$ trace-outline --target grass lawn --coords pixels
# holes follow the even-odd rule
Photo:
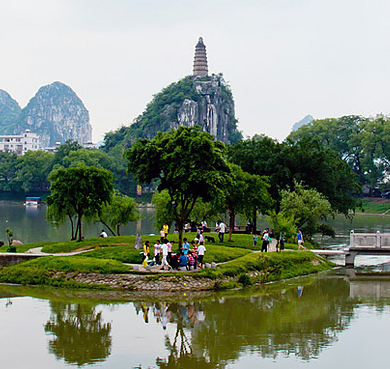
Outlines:
[[[367,199],[367,198],[362,200],[363,210],[364,213],[373,214],[382,214],[386,213],[386,214],[390,213],[390,200],[386,199],[376,198],[371,198]]]

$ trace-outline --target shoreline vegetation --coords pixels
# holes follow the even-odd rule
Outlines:
[[[140,250],[134,249],[135,236],[127,236],[87,239],[81,242],[71,241],[55,243],[37,243],[17,246],[17,252],[25,252],[30,249],[42,247],[42,252],[56,254],[41,257],[15,265],[0,267],[0,282],[27,285],[39,285],[80,289],[135,291],[173,291],[200,291],[233,289],[251,285],[281,280],[315,273],[333,268],[335,264],[309,251],[296,251],[297,246],[286,243],[287,251],[263,253],[257,252],[262,245],[253,246],[251,234],[234,234],[233,242],[227,242],[227,236],[224,243],[206,243],[205,263],[217,263],[217,269],[209,268],[196,271],[164,272],[142,272],[134,270],[132,265],[141,263]],[[152,246],[159,236],[142,236],[143,240],[149,240]],[[64,256],[60,254],[78,251],[88,251],[81,254]],[[177,235],[170,235],[170,240],[176,241],[173,252],[177,251]],[[190,240],[196,236],[193,232],[185,234]],[[6,246],[2,246],[0,252],[5,252]]]

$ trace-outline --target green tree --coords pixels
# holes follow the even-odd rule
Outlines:
[[[28,151],[23,155],[18,157],[16,161],[16,172],[17,176],[13,181],[13,187],[14,191],[21,192],[37,191],[46,192],[49,186],[48,177],[51,170],[52,170],[54,155],[50,153],[42,151]]]
[[[270,225],[274,232],[278,245],[279,245],[281,239],[283,236],[287,240],[291,241],[295,238],[297,229],[293,215],[286,215],[283,213],[276,213],[275,211],[271,211],[267,219]]]
[[[175,130],[164,133],[159,132],[152,140],[142,139],[137,141],[132,148],[126,151],[125,155],[129,162],[128,171],[134,174],[138,184],[150,183],[154,180],[159,180],[158,191],[167,190],[172,204],[174,217],[179,233],[179,245],[182,245],[182,235],[184,224],[193,210],[197,200],[201,199],[206,202],[223,195],[229,169],[224,159],[225,146],[220,141],[214,141],[212,136],[205,132],[201,132],[199,127],[186,127],[182,126]]]
[[[111,171],[94,167],[79,166],[65,169],[61,168],[50,174],[51,188],[51,194],[47,199],[48,207],[51,214],[58,212],[58,219],[64,219],[66,213],[77,216],[77,226],[78,240],[82,241],[82,219],[84,216],[89,217],[94,217],[100,213],[103,205],[110,202],[113,191],[113,177]]]
[[[281,212],[284,216],[292,218],[299,229],[302,229],[308,238],[311,238],[318,228],[318,220],[326,220],[328,216],[332,213],[331,205],[324,195],[323,195],[313,188],[307,188],[300,182],[295,182],[293,191],[287,190],[281,190],[281,201],[280,206]]]
[[[258,176],[245,172],[237,165],[231,163],[231,174],[230,179],[225,190],[224,203],[224,209],[229,213],[229,241],[232,241],[232,235],[234,228],[236,214],[253,214],[254,211],[257,215],[257,209],[267,210],[267,207],[271,207],[272,202],[269,194],[267,190],[269,186],[266,178]]]
[[[253,174],[268,176],[270,185],[269,191],[273,199],[277,212],[280,201],[280,191],[294,186],[294,180],[300,181],[324,194],[332,205],[333,209],[347,215],[359,205],[359,201],[355,199],[361,188],[356,176],[347,163],[340,158],[337,153],[328,147],[326,147],[313,137],[306,137],[299,140],[287,140],[283,143],[279,143],[265,136],[254,136],[253,138],[229,147],[229,160],[236,164],[240,165],[243,170]]]
[[[174,224],[175,220],[171,199],[167,190],[162,190],[164,191],[154,193],[152,198],[152,202],[155,207],[155,228],[160,229],[162,224],[167,223],[170,227]],[[204,219],[215,221],[220,215],[221,210],[221,206],[214,203],[208,202],[203,202],[202,199],[198,199],[195,204],[193,208],[186,221],[194,220],[197,224]]]
[[[137,209],[135,200],[127,196],[114,195],[111,200],[111,202],[103,205],[102,210],[99,215],[99,219],[110,231],[114,235],[120,236],[120,227],[129,223],[129,222],[136,221],[140,216],[139,210]],[[115,228],[116,232],[113,230]]]
[[[0,191],[8,192],[13,189],[13,183],[15,180],[17,175],[16,172],[16,165],[17,157],[16,153],[8,151],[4,152],[0,151]]]

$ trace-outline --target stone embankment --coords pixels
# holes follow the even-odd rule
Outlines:
[[[183,275],[141,274],[109,274],[87,273],[67,273],[65,275],[66,279],[71,279],[77,282],[95,286],[106,286],[111,288],[138,291],[203,291],[215,288],[217,281],[207,278],[197,278],[187,275]],[[64,274],[58,273],[54,277],[64,276]]]

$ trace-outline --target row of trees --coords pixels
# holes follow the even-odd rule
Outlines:
[[[60,168],[66,168],[77,167],[81,165],[92,166],[109,170],[113,173],[113,180],[116,189],[122,193],[128,195],[134,195],[136,192],[136,184],[131,175],[126,174],[126,167],[127,163],[123,156],[124,149],[118,146],[113,148],[107,152],[101,150],[91,149],[85,149],[76,142],[69,141],[59,147],[58,151],[54,154],[42,151],[28,151],[22,156],[18,156],[14,153],[9,151],[4,152],[0,152],[0,192],[26,193],[31,192],[48,192],[50,187],[49,174]]]
[[[357,175],[361,183],[367,185],[371,191],[378,187],[386,187],[386,184],[390,170],[390,118],[383,115],[378,115],[374,118],[368,118],[353,115],[339,118],[333,118],[316,120],[307,125],[302,126],[298,130],[291,133],[288,138],[292,142],[297,142],[315,137],[322,145],[335,151],[339,157],[343,159]]]
[[[227,147],[220,142],[216,142],[210,134],[200,131],[199,127],[180,127],[167,133],[160,133],[151,140],[141,139],[125,152],[128,162],[128,171],[133,173],[138,183],[149,183],[157,180],[159,193],[154,199],[158,210],[166,218],[161,221],[175,221],[181,242],[184,223],[204,210],[204,214],[229,213],[230,232],[233,230],[236,214],[252,216],[255,224],[258,211],[272,215],[270,219],[281,232],[288,233],[297,226],[304,229],[309,236],[317,231],[317,221],[324,218],[333,212],[340,212],[348,216],[359,204],[355,197],[360,190],[360,186],[355,175],[348,166],[333,150],[324,147],[313,139],[303,141],[278,143],[265,136],[258,136]]]
[[[158,190],[154,200],[159,210],[157,216],[163,222],[176,223],[181,241],[184,224],[189,220],[207,218],[213,215],[225,213],[229,215],[229,230],[233,230],[236,215],[240,214],[256,223],[258,213],[268,214],[275,227],[286,233],[295,227],[305,228],[306,234],[313,234],[317,229],[316,220],[321,219],[334,212],[339,212],[348,216],[359,204],[356,197],[360,189],[360,185],[348,162],[344,160],[331,148],[306,135],[303,139],[292,139],[279,143],[265,136],[257,136],[230,146],[226,146],[198,127],[180,127],[169,132],[159,133],[152,139],[140,139],[122,155],[123,148],[116,146],[109,148],[110,154],[97,150],[87,150],[72,142],[62,145],[56,153],[30,152],[21,157],[14,157],[12,153],[2,153],[0,187],[9,189],[16,183],[20,183],[20,187],[28,191],[33,183],[44,182],[47,177],[51,182],[51,195],[48,199],[48,219],[60,222],[69,219],[72,225],[72,239],[82,239],[81,219],[98,220],[107,225],[113,234],[119,234],[120,225],[127,219],[136,219],[132,209],[134,201],[125,197],[118,198],[114,193],[114,188],[123,193],[129,192],[129,187],[136,187],[131,173],[139,184],[154,183]],[[17,164],[14,171],[11,164],[14,159]]]

